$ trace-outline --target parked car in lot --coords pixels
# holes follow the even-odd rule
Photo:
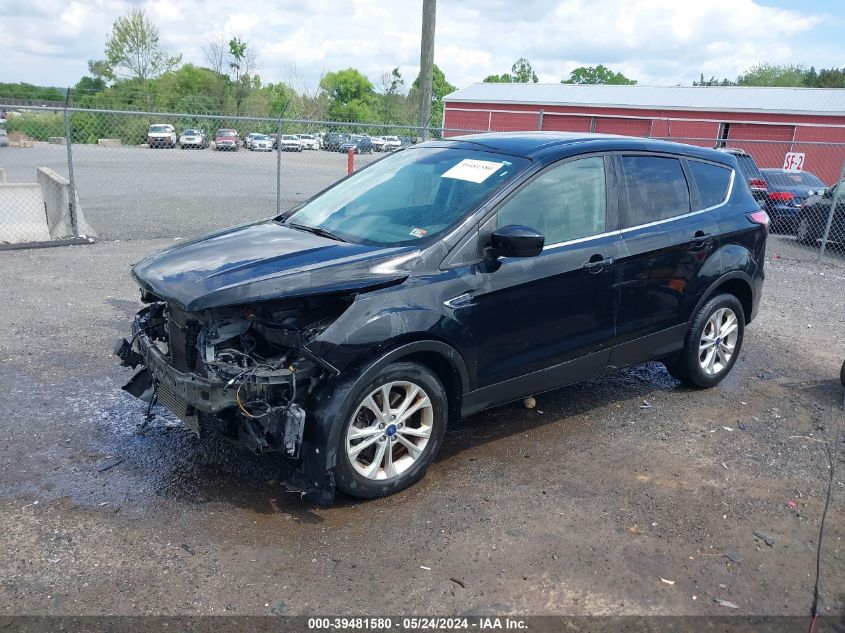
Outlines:
[[[281,139],[282,151],[294,151],[299,152],[303,151],[303,146],[301,141],[297,135],[287,134],[289,135],[282,135]]]
[[[268,135],[262,134],[250,134],[249,147],[249,151],[272,151],[273,147],[273,141]]]
[[[255,132],[247,134],[247,135],[243,140],[243,146],[248,149],[251,149],[252,140],[257,137],[264,136],[263,134]]]
[[[239,134],[236,130],[224,128],[218,130],[215,135],[215,150],[218,151],[223,150],[234,151],[238,151],[240,146],[240,139]]]
[[[413,145],[417,142],[415,138],[407,136],[399,137],[401,147],[409,147]]]
[[[378,136],[371,136],[370,140],[373,146],[373,150],[377,152],[382,152],[385,148],[385,141],[384,137]]]
[[[807,198],[798,213],[796,232],[796,237],[799,242],[815,245],[823,237],[829,222],[830,228],[827,238],[830,243],[845,244],[845,179],[835,185]],[[836,200],[836,206],[833,210],[834,200]]]
[[[203,149],[209,147],[209,143],[207,135],[205,131],[197,128],[190,128],[185,130],[180,134],[178,142],[180,148],[184,149],[189,148],[194,148]]]
[[[327,151],[331,151],[335,152],[339,151],[342,144],[348,139],[348,135],[340,133],[329,133],[325,135],[323,142],[323,149]]]
[[[7,130],[0,128],[0,147],[9,147],[9,139],[8,135]]]
[[[719,148],[718,151],[728,153],[734,156],[738,163],[740,170],[740,174],[747,183],[755,199],[763,206],[767,203],[768,197],[768,184],[752,155],[744,150],[736,148]]]
[[[438,452],[449,420],[630,365],[658,359],[683,383],[700,389],[716,386],[730,371],[741,352],[745,327],[755,318],[761,296],[768,217],[739,179],[737,159],[730,153],[640,138],[538,132],[485,134],[422,143],[371,164],[289,212],[174,246],[137,263],[132,270],[147,305],[134,319],[132,341],[120,341],[115,350],[126,366],[144,366],[124,389],[137,395],[153,393],[200,437],[219,433],[257,453],[276,451],[299,462],[287,485],[328,504],[336,488],[354,497],[369,498],[391,494],[420,480]]]
[[[760,171],[768,184],[767,196],[764,207],[771,219],[773,231],[784,230],[790,233],[794,233],[797,226],[797,220],[802,203],[810,196],[823,192],[826,188],[825,184],[814,174],[805,171],[801,172],[789,171],[781,169],[765,168]]]
[[[345,141],[341,143],[339,150],[341,152],[347,152],[351,149],[357,154],[371,153],[374,151],[374,147],[369,137],[362,135],[351,135]]]
[[[148,127],[147,140],[149,148],[160,148],[162,147],[175,148],[177,144],[178,140],[177,134],[173,125],[167,124],[153,124]]]
[[[400,139],[396,136],[385,136],[384,139],[385,140],[384,151],[391,151],[401,149],[403,145]]]
[[[310,134],[297,134],[298,137],[301,143],[303,149],[316,150],[320,148],[319,141],[314,135]]]

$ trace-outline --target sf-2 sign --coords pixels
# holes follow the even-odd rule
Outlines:
[[[794,152],[790,152],[785,154],[783,169],[789,171],[794,171],[798,172],[802,171],[805,157],[805,153]]]

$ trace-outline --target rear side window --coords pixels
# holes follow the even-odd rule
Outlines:
[[[590,157],[565,162],[549,169],[541,174],[504,204],[498,211],[498,226],[515,225],[526,225],[542,233],[546,244],[553,244],[598,234],[605,232],[606,214],[606,192],[604,158],[600,157]]]
[[[643,156],[622,156],[622,162],[624,182],[623,188],[627,201],[626,228],[641,225],[682,215],[690,212],[690,198],[688,185],[680,161],[674,158]]]
[[[748,154],[735,154],[739,166],[746,179],[758,178],[763,180],[763,176],[753,158]]]
[[[727,195],[730,182],[731,170],[711,163],[689,160],[688,165],[695,181],[703,208],[710,208],[723,203]]]

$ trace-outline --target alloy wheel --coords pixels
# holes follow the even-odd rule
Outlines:
[[[416,384],[406,381],[393,381],[385,384],[375,389],[361,401],[356,409],[346,435],[346,451],[349,461],[358,474],[370,480],[385,480],[397,477],[409,469],[421,458],[431,438],[435,416],[431,400],[423,388]]]
[[[735,350],[739,332],[739,326],[736,313],[729,308],[722,308],[715,311],[707,321],[702,332],[699,344],[699,363],[702,370],[707,376],[714,376],[725,370],[729,364]]]

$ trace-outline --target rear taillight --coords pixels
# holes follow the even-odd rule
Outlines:
[[[767,183],[764,179],[758,178],[750,178],[749,181],[749,186],[753,189],[760,189],[767,190]]]
[[[783,192],[769,192],[768,196],[770,201],[775,202],[790,202],[795,196],[790,192],[781,191]]]
[[[770,223],[770,219],[767,213],[763,210],[759,210],[746,215],[751,222],[762,225],[768,227]]]

